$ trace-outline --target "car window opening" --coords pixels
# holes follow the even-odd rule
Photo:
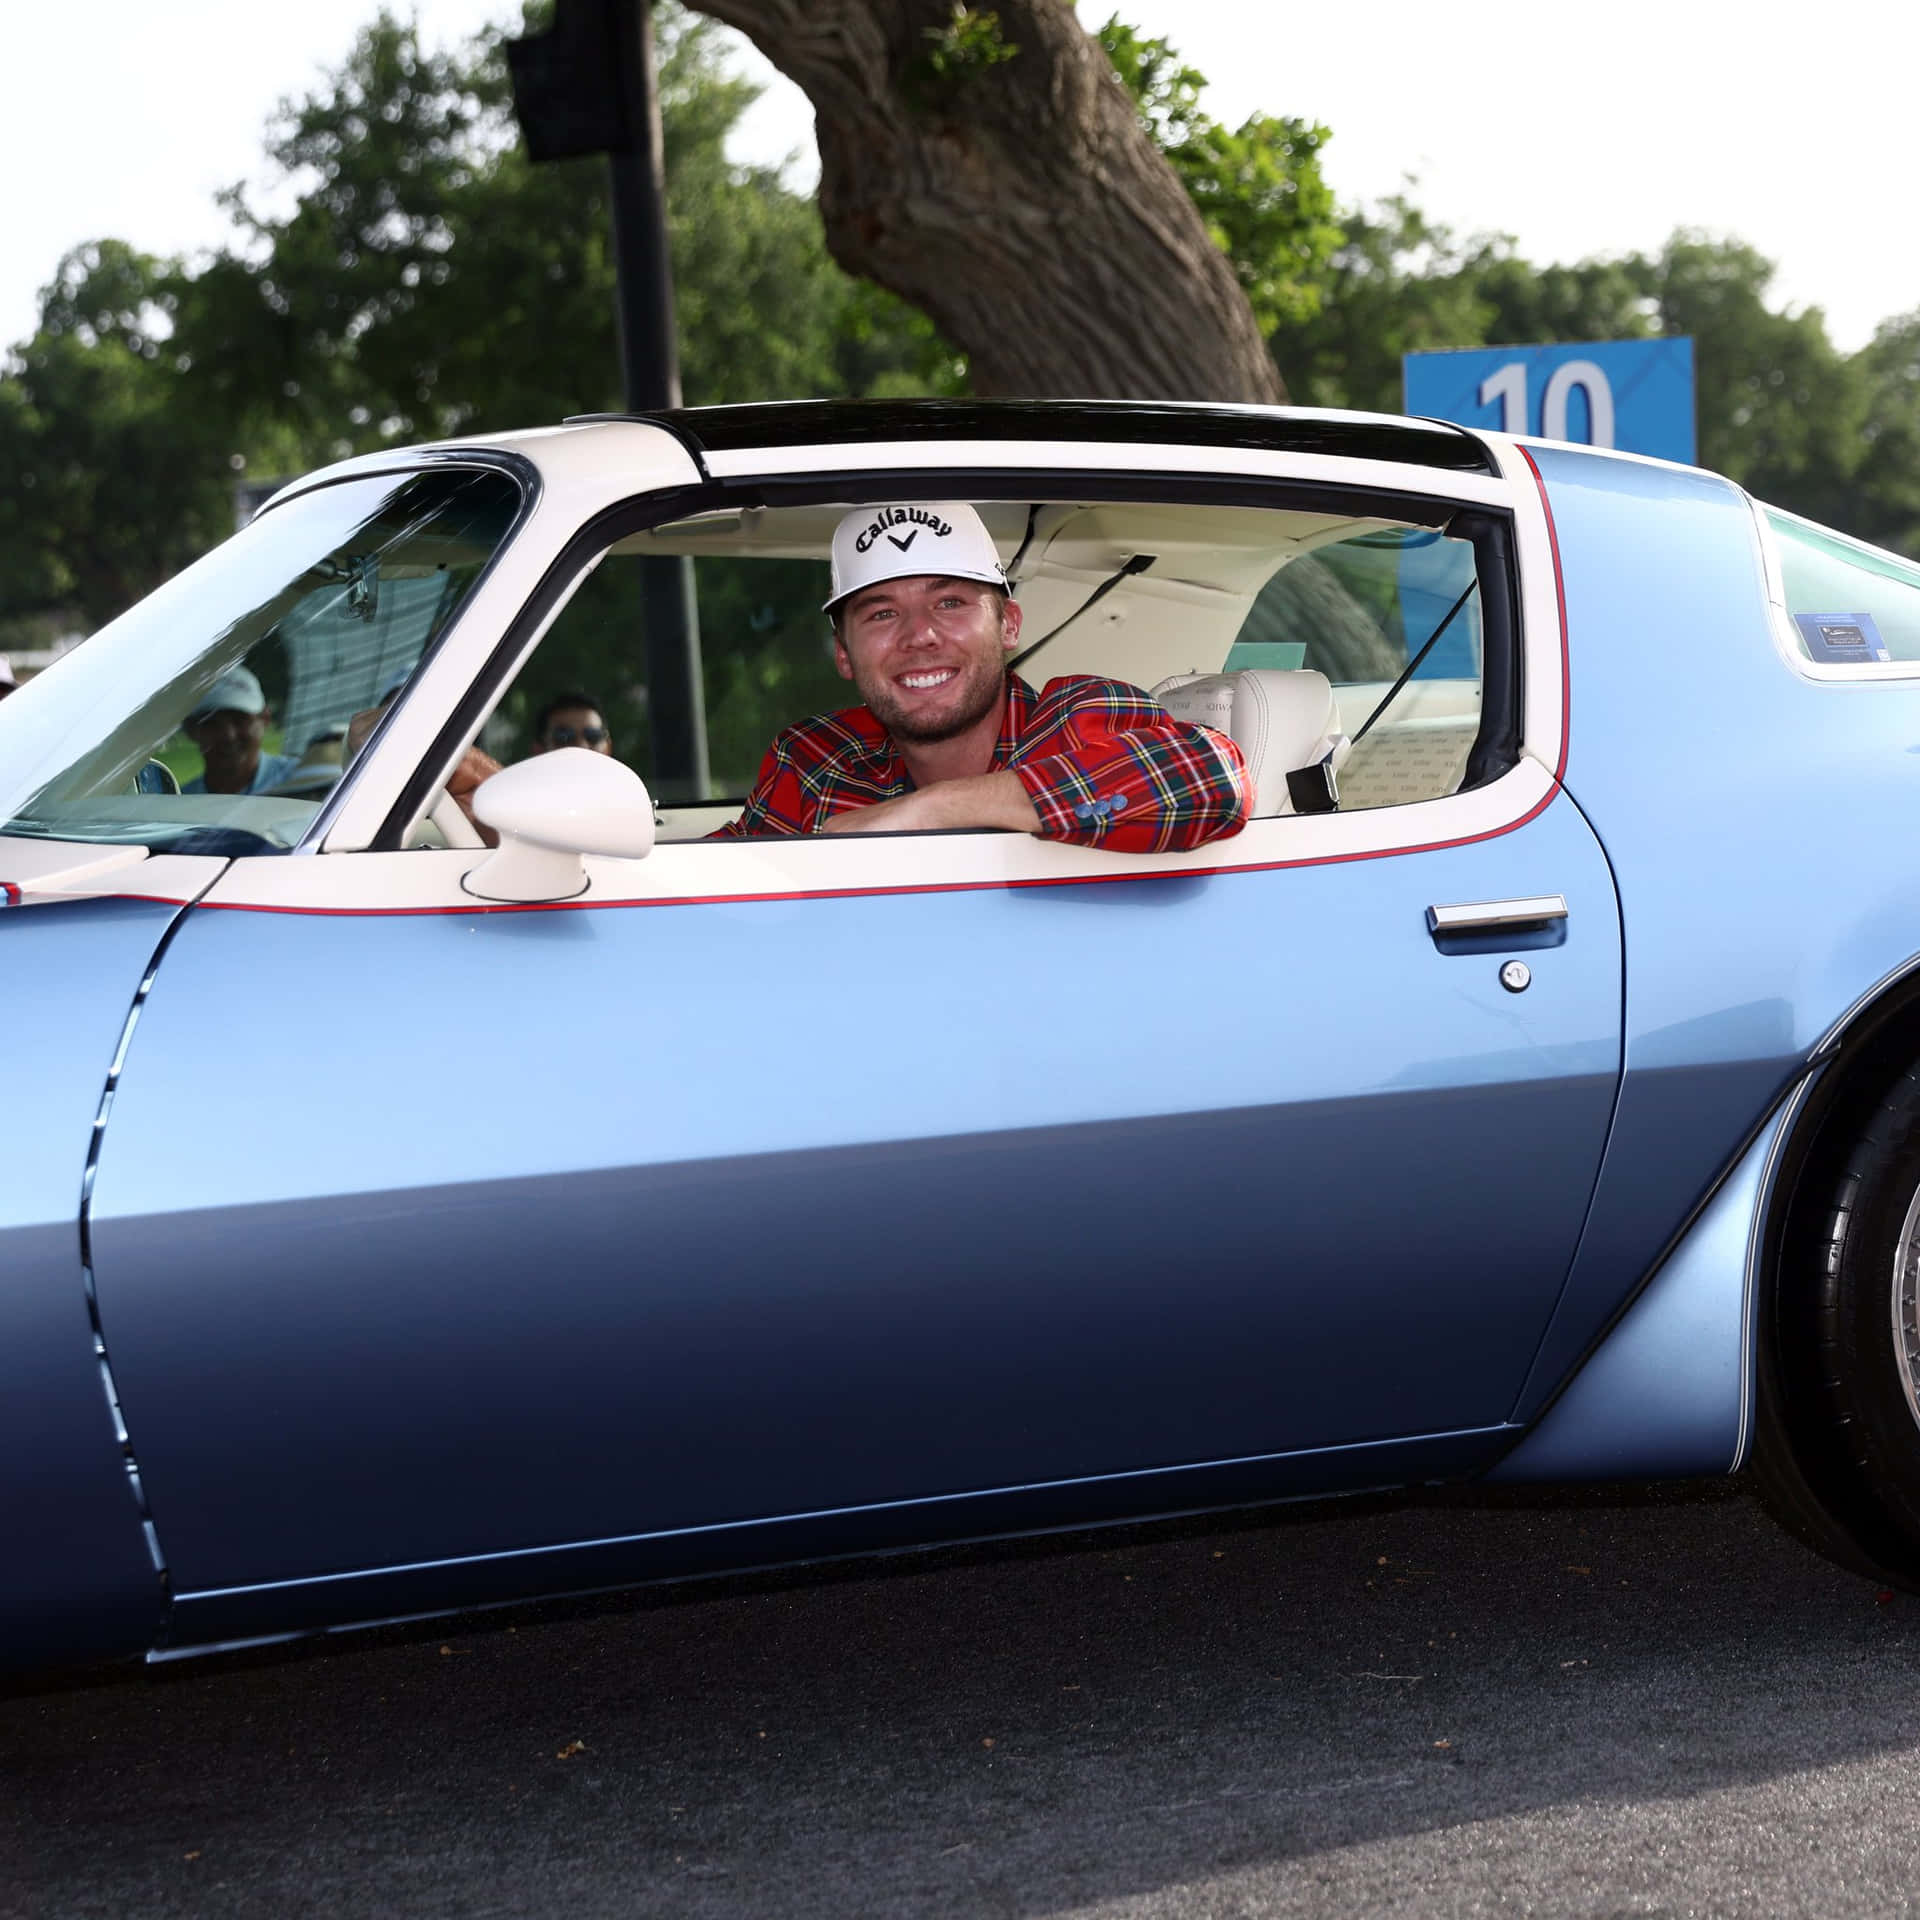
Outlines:
[[[1253,817],[1301,811],[1285,776],[1322,762],[1336,768],[1342,812],[1436,800],[1503,771],[1517,743],[1509,549],[1500,514],[1378,495],[1153,498],[1125,479],[1111,490],[974,500],[998,566],[1009,571],[1030,641],[1009,663],[1038,699],[1053,682],[1088,676],[1136,690],[1183,724],[1214,727],[1259,759]],[[379,748],[422,663],[447,632],[524,510],[524,485],[499,468],[452,466],[346,479],[294,496],[98,637],[21,709],[53,716],[0,776],[0,834],[225,855],[282,852],[301,842],[360,754]],[[872,478],[833,491],[812,482],[628,532],[579,557],[577,578],[537,649],[510,680],[474,685],[468,746],[484,770],[568,746],[613,755],[648,781],[665,842],[706,836],[736,817],[774,738],[795,723],[855,706],[824,612],[832,531]],[[690,569],[704,713],[696,715],[711,776],[700,790],[656,780],[652,740],[672,715],[649,673],[648,564],[671,558]],[[406,798],[383,845],[468,845],[467,791]],[[1906,644],[1896,609],[1882,623]],[[895,499],[939,497],[894,486]]]
[[[1480,753],[1488,628],[1510,645],[1511,623],[1486,620],[1488,554],[1461,512],[1398,522],[1383,512],[1085,498],[976,501],[1025,615],[1025,631],[1042,637],[1011,656],[1015,673],[1041,655],[1036,691],[1060,675],[1096,675],[1141,688],[1182,719],[1238,734],[1233,701],[1263,695],[1268,762],[1254,816],[1298,811],[1284,776],[1304,766],[1337,760],[1343,812],[1436,799],[1505,770],[1512,748]],[[663,842],[704,837],[736,817],[773,738],[796,721],[853,707],[858,697],[837,670],[824,603],[831,530],[856,498],[781,504],[777,492],[766,502],[693,515],[624,536],[606,551],[487,718],[478,744],[502,762],[551,748],[540,717],[563,691],[593,701],[610,750],[650,781]],[[653,782],[638,559],[672,552],[691,560],[701,646],[709,792],[663,792]],[[1317,675],[1325,694],[1318,713],[1300,707],[1300,694]],[[1293,717],[1285,740],[1272,727],[1278,699]],[[1510,693],[1518,677],[1504,661],[1496,679]],[[1494,580],[1503,604],[1511,582]]]

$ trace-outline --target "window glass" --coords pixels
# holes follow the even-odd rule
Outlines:
[[[797,719],[847,706],[856,697],[834,669],[828,625],[820,610],[828,592],[829,570],[824,560],[757,554],[661,555],[624,546],[609,552],[569,602],[488,723],[481,745],[503,762],[520,759],[550,744],[607,745],[646,779],[657,800],[670,805],[745,798],[773,734]],[[660,601],[659,573],[669,567],[691,576],[693,628],[700,653],[707,777],[704,795],[661,775],[655,763],[648,680],[648,636],[672,617],[672,604]],[[580,727],[582,708],[597,712],[606,741],[556,740],[551,728]],[[548,730],[543,734],[539,719],[557,702]]]
[[[1473,545],[1430,528],[1382,527],[1316,544],[1280,566],[1254,601],[1229,660],[1317,669],[1332,681],[1344,731],[1354,742],[1337,774],[1342,812],[1427,799],[1457,791],[1479,726],[1483,630]]]
[[[352,480],[320,488],[260,515],[248,528],[86,642],[0,707],[0,831],[11,835],[146,845],[161,851],[243,853],[283,850],[297,841],[340,774],[352,717],[379,705],[404,683],[508,532],[521,502],[517,483],[495,471],[446,469]]]
[[[1787,607],[1802,655],[1818,664],[1839,664],[1920,660],[1920,565],[1773,509],[1764,510],[1775,537]]]

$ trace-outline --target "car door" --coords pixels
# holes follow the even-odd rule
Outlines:
[[[589,861],[587,892],[557,906],[488,907],[464,885],[480,856],[456,850],[239,859],[179,928],[143,1016],[98,1169],[91,1222],[100,1305],[182,1618],[229,1631],[255,1595],[308,1591],[323,1616],[446,1603],[501,1557],[525,1563],[497,1591],[597,1578],[735,1559],[1385,1479],[1470,1465],[1492,1454],[1564,1277],[1592,1188],[1619,1075],[1620,918],[1603,852],[1549,767],[1531,753],[1473,792],[1344,815],[1266,819],[1195,853],[1129,857],[990,834],[658,845],[646,860]],[[1538,671],[1529,655],[1527,736],[1559,743],[1562,689],[1549,579]],[[891,1515],[877,1532],[823,1522]]]
[[[491,912],[439,903],[392,911],[289,910],[275,892],[327,863],[241,862],[177,934],[144,1015],[99,1170],[92,1223],[101,1309],[177,1589],[201,1589],[1500,1427],[1565,1273],[1599,1157],[1618,1070],[1619,926],[1604,859],[1577,811],[1540,778],[1542,808],[1515,831],[1381,858],[1050,885],[886,885],[888,845],[660,848],[633,904]],[[1443,953],[1425,925],[1428,906],[1562,894],[1563,945]],[[365,865],[449,868],[461,855],[363,855]],[[1500,984],[1509,957],[1531,964],[1526,993]]]

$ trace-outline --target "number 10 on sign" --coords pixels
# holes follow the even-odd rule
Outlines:
[[[1615,447],[1615,409],[1612,389],[1604,370],[1591,360],[1564,361],[1548,375],[1541,401],[1539,433],[1546,439],[1583,440],[1585,444],[1607,448]],[[1482,405],[1496,404],[1501,408],[1500,429],[1517,435],[1529,432],[1528,363],[1524,360],[1509,360],[1479,382],[1478,398]],[[1577,389],[1585,395],[1588,431],[1583,435],[1569,432],[1570,402]]]
[[[1409,413],[1498,431],[1614,448],[1687,462],[1694,460],[1693,341],[1682,336],[1647,340],[1481,348],[1409,355],[1404,360],[1405,406]]]

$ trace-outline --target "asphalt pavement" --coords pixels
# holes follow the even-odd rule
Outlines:
[[[447,1633],[361,1636],[308,1651],[0,1697],[0,1916],[228,1916],[1087,1916],[1907,1914],[1920,1900],[1920,1604],[1828,1567],[1777,1531],[1739,1487],[1643,1493],[1419,1499],[1280,1511],[1261,1520],[848,1570],[820,1584],[735,1583],[594,1612],[562,1608]]]

